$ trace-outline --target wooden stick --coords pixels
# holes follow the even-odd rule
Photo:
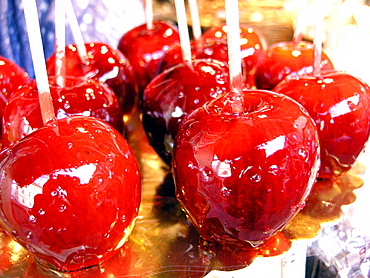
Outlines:
[[[322,51],[322,47],[324,39],[324,14],[320,12],[320,13],[317,14],[317,16],[315,24],[315,30],[313,44],[314,42],[314,48],[313,67],[313,75],[317,77],[321,76],[321,71]]]
[[[185,7],[184,0],[175,0],[175,3],[177,19],[178,23],[180,39],[180,44],[182,49],[183,61],[184,63],[190,65],[188,66],[192,66],[192,55],[190,42],[189,33],[187,22],[186,10]]]
[[[65,37],[66,33],[65,28],[66,21],[65,18],[66,12],[65,14],[66,9],[65,0],[56,0],[55,3],[55,48],[56,56],[55,54],[56,59],[55,66],[56,82],[58,86],[63,87],[65,86],[66,69],[65,52],[65,46],[66,42]]]
[[[239,14],[238,1],[232,0],[225,0],[226,23],[227,29],[228,51],[229,64],[230,80],[230,90],[233,95],[233,111],[237,113],[243,111],[243,105],[244,100],[243,93],[243,89],[242,66],[241,68],[242,61],[241,54],[240,33]]]
[[[145,2],[145,9],[146,21],[147,29],[149,30],[153,29],[153,5],[152,0],[144,0]]]
[[[200,23],[199,16],[199,12],[197,2],[196,0],[188,0],[190,11],[191,19],[192,23],[193,39],[196,48],[199,49],[202,47],[201,37],[202,33]]]
[[[24,8],[26,24],[29,38],[31,52],[34,68],[37,87],[38,89],[40,106],[43,122],[45,124],[50,121],[55,119],[55,114],[51,95],[46,67],[46,63],[44,55],[39,21],[37,8],[35,0],[24,0],[22,1]]]
[[[65,0],[66,2],[66,11],[69,24],[71,29],[72,35],[75,41],[77,50],[82,63],[86,63],[88,57],[84,39],[79,25],[73,5],[71,0]]]

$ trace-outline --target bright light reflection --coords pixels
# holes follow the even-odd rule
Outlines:
[[[201,67],[202,71],[203,71],[212,75],[214,75],[216,73],[214,69],[212,67],[208,66],[203,66]]]
[[[215,155],[211,164],[214,171],[218,176],[219,177],[230,177],[231,175],[231,171],[230,164],[219,160],[217,156],[218,155]]]
[[[240,40],[240,44],[243,45],[247,44],[248,43],[248,39],[246,38],[241,38]]]
[[[106,73],[101,77],[100,76],[100,80],[104,82],[105,81],[109,79],[113,79],[113,78],[117,77],[117,76],[119,72],[119,68],[116,66],[110,71],[109,71]]]
[[[172,117],[177,118],[181,117],[184,113],[182,109],[179,107],[177,105],[173,113],[172,111]]]
[[[106,46],[102,46],[101,49],[101,54],[106,54],[108,52],[108,48]]]
[[[360,97],[356,95],[343,100],[330,108],[329,111],[330,114],[332,118],[338,117],[346,114],[351,112],[352,110],[350,106],[351,103],[355,105],[358,105],[360,100],[359,98]]]
[[[77,127],[77,130],[82,133],[88,133],[88,132],[85,128],[81,127]]]
[[[335,81],[331,78],[325,78],[323,81],[323,83],[328,84],[330,84],[334,82]]]
[[[17,182],[13,180],[11,187],[12,189],[12,194],[20,204],[28,208],[33,208],[34,204],[34,199],[36,195],[44,193],[43,192],[43,187],[45,183],[49,180],[49,176],[47,175],[43,175],[41,176],[35,180],[35,182],[28,185],[22,187],[18,186]]]
[[[171,36],[173,34],[173,30],[172,29],[168,29],[165,31],[165,35],[167,36]]]
[[[262,144],[257,147],[257,149],[261,149],[265,150],[266,156],[267,157],[268,157],[278,151],[284,149],[285,143],[285,136],[281,135],[272,140]]]
[[[79,167],[75,168],[61,169],[54,172],[54,175],[67,175],[67,176],[79,178],[80,182],[80,184],[85,185],[83,184],[88,184],[92,178],[96,170],[96,165],[91,163],[89,164],[83,165]]]
[[[223,35],[223,33],[219,31],[215,32],[215,37],[217,38],[221,38]]]
[[[297,50],[293,50],[292,52],[292,56],[297,57],[301,55],[301,51]]]

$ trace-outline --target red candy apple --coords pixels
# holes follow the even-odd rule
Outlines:
[[[271,90],[288,75],[292,73],[304,74],[313,72],[314,43],[301,41],[297,46],[294,42],[282,42],[271,45],[267,50],[261,54],[257,62],[256,79],[256,85],[258,89],[264,89]],[[333,65],[328,57],[325,53],[322,53],[321,66],[322,70],[333,70]]]
[[[157,75],[159,62],[165,52],[174,44],[179,44],[179,35],[177,29],[166,22],[160,21],[153,21],[153,28],[148,29],[146,24],[141,25],[134,28],[124,34],[119,41],[118,48],[129,60],[132,64],[138,80],[139,86],[141,92],[145,89],[146,85]]]
[[[113,91],[107,86],[97,80],[80,77],[67,77],[65,81],[67,85],[63,88],[56,85],[55,78],[50,78],[50,89],[57,118],[62,118],[73,115],[93,116],[105,121],[111,125],[122,134],[124,127],[121,108],[117,98]],[[38,91],[35,80],[24,86],[14,93],[5,107],[3,123],[4,123],[2,135],[4,146],[12,145],[34,130],[43,126],[39,101]]]
[[[319,137],[321,149],[321,165],[319,173],[320,178],[330,179],[339,175],[349,170],[352,166],[363,149],[369,138],[370,130],[370,88],[363,81],[343,72],[331,71],[329,72],[324,72],[319,76],[313,76],[313,74],[299,75],[290,75],[275,88],[274,91],[287,95],[302,104],[309,113],[316,123],[319,131]]]
[[[102,43],[86,43],[87,58],[85,62],[82,62],[77,50],[76,45],[72,44],[68,45],[65,49],[65,57],[66,61],[65,66],[65,71],[67,76],[85,76],[91,78],[96,78],[105,83],[114,91],[118,98],[121,105],[125,123],[129,122],[137,108],[138,94],[137,82],[131,65],[127,58],[118,50],[113,48],[106,44]],[[49,76],[55,76],[55,68],[56,58],[55,53],[47,60],[47,68]]]
[[[32,254],[41,265],[63,271],[72,271],[99,264],[114,255],[127,239],[132,229],[138,213],[141,192],[139,168],[135,157],[126,140],[114,129],[100,120],[92,117],[72,116],[47,124],[29,135],[10,148],[5,148],[1,154],[0,173],[0,217],[1,223],[9,234]]]
[[[259,57],[267,47],[267,43],[263,35],[256,29],[246,24],[239,24],[240,32],[241,56],[246,68],[246,76],[247,80],[246,82],[251,87],[255,86],[255,77],[256,65]],[[227,42],[227,31],[228,27],[224,24],[218,26],[214,26],[209,29],[202,35],[202,39],[205,43],[216,40]]]
[[[150,143],[162,159],[171,166],[173,142],[177,134],[179,125],[185,116],[191,111],[223,93],[225,93],[229,85],[228,72],[228,67],[224,64],[218,61],[204,60],[193,60],[192,65],[180,64],[165,71],[152,80],[148,85],[143,95],[142,108],[142,122]]]
[[[9,98],[13,93],[15,91],[21,86],[29,82],[30,79],[26,71],[15,63],[1,56],[0,57],[0,119],[2,118],[5,105]],[[0,130],[2,127],[2,121],[0,121]]]
[[[203,44],[201,48],[197,48],[192,44],[191,50],[193,59],[205,59],[216,60],[224,63],[228,66],[228,50],[227,43],[221,41],[213,40],[215,41],[207,40],[207,42]],[[175,45],[170,48],[164,55],[160,63],[159,68],[159,73],[163,72],[163,71],[184,62],[183,61],[182,50],[180,45]],[[242,67],[244,83],[246,87],[251,88],[254,86],[254,82],[255,81],[251,82],[251,78],[247,77],[250,76],[245,63],[242,59]]]
[[[204,239],[224,244],[235,244],[241,248],[259,245],[285,226],[303,206],[317,175],[319,158],[319,147],[317,129],[313,121],[304,108],[289,97],[268,91],[256,90],[244,90],[244,108],[239,113],[233,106],[234,100],[229,94],[223,95],[195,110],[186,117],[181,125],[175,141],[173,152],[173,173],[176,186],[176,195],[188,217]]]

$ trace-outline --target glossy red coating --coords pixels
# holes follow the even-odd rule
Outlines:
[[[130,121],[137,108],[138,96],[138,87],[136,78],[132,66],[126,57],[118,50],[104,43],[96,42],[94,43],[85,43],[87,54],[87,59],[85,63],[82,62],[77,51],[76,45],[72,44],[66,46],[65,51],[66,66],[65,71],[67,76],[84,76],[90,78],[96,78],[105,83],[115,92],[121,105],[124,117],[126,123]],[[55,67],[56,59],[55,52],[47,61],[47,69],[49,76],[55,76],[56,69]]]
[[[147,25],[145,24],[135,27],[124,34],[119,41],[118,48],[129,60],[133,66],[139,84],[139,88],[141,92],[145,89],[146,85],[157,75],[159,63],[163,55],[172,45],[180,43],[179,34],[176,28],[167,22],[161,21],[153,21],[153,29],[147,29]]]
[[[246,69],[246,84],[249,84],[252,89],[255,85],[255,75],[257,62],[259,57],[267,48],[267,42],[265,38],[262,33],[260,33],[258,29],[247,24],[240,23],[240,31],[241,55],[245,65]],[[206,43],[210,41],[217,40],[223,41],[227,43],[227,28],[226,24],[223,24],[219,26],[214,26],[204,32],[202,36],[202,40]]]
[[[189,219],[206,240],[227,244],[236,245],[240,248],[258,246],[284,227],[303,206],[317,176],[319,157],[319,150],[317,129],[313,121],[301,105],[284,95],[262,90],[244,90],[244,111],[240,113],[233,112],[232,98],[227,94],[216,99],[195,110],[184,119],[176,138],[173,153],[173,173],[176,186],[176,196]]]
[[[143,95],[142,108],[142,120],[143,126],[151,144],[161,158],[170,166],[172,157],[171,153],[174,139],[178,131],[179,126],[183,119],[188,113],[204,104],[205,102],[214,98],[226,92],[229,88],[228,67],[223,63],[218,61],[204,60],[193,60],[192,64],[192,68],[185,64],[180,64],[165,71],[152,80],[148,85]]]
[[[222,62],[227,66],[229,60],[227,43],[221,41],[213,40],[215,41],[208,40],[202,47],[196,48],[193,43],[191,49],[193,59],[203,59],[216,60]],[[183,59],[181,45],[176,45],[171,47],[168,51],[166,51],[160,63],[159,68],[159,74],[165,70],[184,62]],[[249,72],[243,59],[242,62],[242,72],[243,76],[244,84],[247,88],[251,88],[255,85],[254,83],[254,79],[250,78],[250,70]]]
[[[339,175],[347,171],[352,167],[358,156],[362,151],[369,138],[370,132],[370,90],[369,86],[360,80],[346,73],[337,71],[332,71],[328,72],[322,72],[321,76],[316,77],[311,74],[303,75],[299,76],[295,75],[290,75],[275,88],[274,91],[287,95],[302,104],[307,110],[315,121],[319,131],[319,136],[321,148],[321,167],[319,173],[320,178],[330,179]]]
[[[59,87],[56,83],[55,78],[49,78],[50,89],[53,101],[56,117],[60,119],[73,115],[93,116],[105,121],[111,125],[121,133],[123,133],[124,126],[121,107],[115,94],[108,86],[97,80],[83,77],[66,77],[66,87]],[[4,110],[2,138],[5,147],[12,145],[31,132],[43,126],[39,101],[38,92],[35,80],[21,88],[13,94]]]
[[[15,91],[21,86],[29,82],[30,80],[27,72],[22,68],[15,63],[4,57],[0,56],[0,119],[2,118],[5,105],[9,98],[13,93]],[[0,130],[2,127],[2,121],[0,121]]]
[[[126,140],[114,129],[105,123],[93,117],[73,116],[44,126],[23,139],[12,148],[4,149],[1,154],[0,175],[0,220],[2,225],[10,235],[31,253],[33,254],[38,262],[47,267],[64,271],[72,271],[99,264],[113,256],[127,239],[133,227],[134,221],[138,214],[141,192],[141,181],[138,165],[134,155]]]
[[[257,62],[256,79],[256,85],[258,89],[264,89],[271,90],[288,75],[292,73],[303,74],[313,72],[314,56],[314,45],[310,42],[301,41],[297,46],[292,42],[281,42],[271,45],[266,51],[262,53]],[[332,62],[324,52],[322,53],[321,66],[322,70],[330,70],[334,69]]]

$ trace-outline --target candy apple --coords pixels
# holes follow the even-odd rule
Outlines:
[[[21,86],[29,82],[30,79],[26,71],[15,63],[9,60],[4,57],[0,56],[0,119],[2,118],[5,105],[11,95],[15,91]],[[2,127],[2,121],[0,121],[0,130]]]
[[[261,54],[257,62],[256,77],[256,84],[257,88],[271,90],[288,75],[292,73],[304,74],[313,72],[314,43],[302,41],[296,45],[294,42],[282,42],[271,45],[268,49]],[[323,70],[333,70],[334,68],[332,63],[328,56],[323,51],[320,65]]]
[[[302,104],[314,120],[318,128],[321,150],[321,165],[319,173],[320,178],[330,179],[339,175],[349,170],[356,160],[358,156],[363,150],[365,145],[369,138],[370,130],[370,88],[362,81],[346,73],[337,71],[332,71],[328,72],[323,72],[319,77],[312,74],[300,75],[289,75],[273,90],[286,95]]]
[[[176,28],[168,23],[163,21],[153,21],[153,28],[148,29],[146,24],[138,26],[125,33],[120,39],[118,44],[118,48],[129,60],[133,66],[135,72],[139,83],[139,88],[141,92],[145,89],[146,85],[157,75],[159,62],[164,54],[172,45],[180,43],[179,34]]]
[[[74,116],[50,122],[27,136],[12,147],[4,149],[1,154],[0,173],[0,223],[13,238],[30,252],[42,266],[63,271],[73,271],[99,264],[114,255],[128,238],[138,213],[141,193],[140,185],[141,181],[138,165],[133,153],[124,137],[109,125],[95,117]]]
[[[227,65],[229,60],[228,56],[228,52],[227,43],[221,41],[213,40],[215,41],[208,40],[200,48],[196,48],[193,43],[191,49],[193,59],[207,59],[216,60],[224,63]],[[183,62],[182,50],[180,45],[175,45],[165,52],[159,65],[159,73],[164,71]],[[244,83],[248,88],[252,88],[254,84],[248,76],[249,73],[246,67],[244,60],[242,60],[242,67]]]
[[[121,105],[125,123],[128,123],[131,119],[137,108],[138,94],[138,87],[135,75],[132,66],[128,60],[119,50],[115,49],[104,43],[86,43],[87,58],[85,62],[82,63],[75,44],[71,44],[65,47],[65,57],[66,61],[65,66],[65,71],[67,76],[85,76],[91,78],[96,78],[105,83],[115,92]],[[55,53],[47,60],[47,68],[49,76],[55,76],[55,70],[56,56]]]
[[[281,94],[260,90],[244,90],[244,107],[239,113],[235,107],[234,98],[228,94],[223,95],[194,110],[186,117],[181,125],[175,141],[173,152],[173,166],[172,170],[176,187],[176,195],[188,218],[198,230],[205,240],[216,242],[227,245],[234,245],[241,248],[260,245],[286,225],[296,214],[302,208],[316,178],[319,165],[319,147],[317,129],[314,122],[303,107],[292,99]]]
[[[165,163],[171,166],[173,141],[177,134],[179,125],[183,119],[189,112],[202,105],[207,101],[212,99],[226,92],[229,83],[228,76],[228,68],[225,64],[218,61],[204,60],[193,60],[192,65],[180,64],[167,70],[160,74],[149,83],[143,95],[142,108],[142,121],[144,129],[148,137],[149,142]]]
[[[66,77],[66,87],[59,87],[56,83],[56,78],[50,78],[50,89],[57,119],[75,115],[93,116],[103,120],[111,125],[121,133],[124,131],[124,126],[121,109],[116,96],[112,90],[106,85],[96,80],[83,77]],[[9,146],[15,143],[28,134],[43,126],[39,101],[38,91],[35,80],[24,86],[14,93],[5,107],[3,121],[3,131],[2,136],[4,146]]]
[[[255,86],[255,77],[256,65],[259,57],[267,48],[267,43],[264,37],[257,29],[246,24],[239,24],[240,32],[241,56],[246,68],[246,72],[247,84],[250,84],[250,88]],[[202,35],[202,39],[205,43],[216,40],[227,42],[227,28],[226,24],[223,24],[219,26],[214,26],[209,29]]]

